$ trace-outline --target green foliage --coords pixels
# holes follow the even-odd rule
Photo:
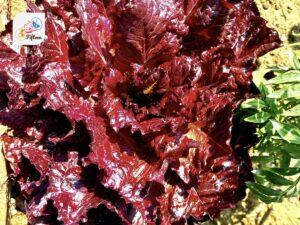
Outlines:
[[[260,92],[259,97],[249,99],[242,103],[241,110],[244,116],[244,121],[252,123],[257,129],[257,134],[259,141],[255,147],[255,156],[251,157],[255,168],[254,172],[255,182],[247,182],[247,187],[261,200],[266,203],[276,202],[280,202],[283,198],[297,196],[300,192],[300,63],[295,52],[292,52],[292,68],[287,68],[273,67],[267,70],[257,72],[254,76],[254,82]],[[270,72],[274,73],[275,77],[269,80],[264,79],[265,74]]]

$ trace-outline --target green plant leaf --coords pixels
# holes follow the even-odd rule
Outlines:
[[[284,195],[287,195],[285,196],[290,197],[300,194],[299,190],[300,188],[300,186],[298,185],[300,181],[300,176],[298,176],[298,177],[293,183],[293,185],[292,185],[284,191]]]
[[[273,161],[275,159],[271,156],[252,156],[251,159],[251,161],[255,163],[259,163],[264,165]]]
[[[288,71],[288,68],[284,67],[272,66],[274,67],[271,67],[267,68],[274,72],[279,73],[279,74],[284,73]]]
[[[269,123],[265,123],[267,124],[265,125],[261,128],[258,130],[262,133],[270,134],[270,137],[273,133],[272,130],[273,132],[273,127],[271,123],[272,122],[267,122]]]
[[[300,55],[300,50],[299,49],[295,49],[294,47],[293,51],[296,56],[298,59],[299,61]],[[300,42],[298,42],[298,46],[300,45]],[[297,44],[297,43],[293,43],[296,44]]]
[[[286,193],[286,196],[289,197],[297,197],[299,194],[299,188],[296,186],[294,187]]]
[[[274,120],[270,120],[273,126],[273,127],[278,133],[281,137],[283,139],[290,143],[296,144],[300,144],[300,129],[295,126],[291,124],[286,124],[280,123]]]
[[[272,202],[279,202],[280,200],[280,195],[281,193],[275,190],[265,187],[262,185],[252,182],[246,182],[247,187],[261,200],[267,204],[271,203]],[[267,193],[272,193],[272,195],[271,195]]]
[[[266,107],[266,105],[264,101],[260,99],[254,98],[250,98],[252,99],[249,99],[245,101],[241,104],[241,108],[245,109],[249,108],[258,110],[259,111]]]
[[[279,109],[277,101],[278,101],[278,100],[274,98],[270,98],[266,97],[265,101],[268,106],[268,110],[269,112],[274,114],[278,114]],[[274,90],[272,89],[271,91],[271,88],[269,88],[268,93],[272,93],[270,92]]]
[[[273,98],[277,99],[282,98],[295,98],[300,99],[300,83],[297,84],[288,86],[284,88],[277,91],[272,92],[267,95],[268,98]]]
[[[257,113],[244,119],[244,121],[254,123],[264,123],[272,116],[269,113],[265,112],[260,112],[258,113]]]
[[[294,107],[286,111],[284,111],[282,115],[285,116],[296,117],[300,116],[300,104],[299,104]]]
[[[252,182],[247,182],[247,187],[248,185],[253,187],[258,190],[262,193],[269,196],[279,196],[283,193],[281,191],[275,190],[271,188],[267,187],[263,185]]]
[[[247,187],[261,200],[266,203],[279,202],[285,197],[296,196],[299,192],[300,175],[295,181],[290,180],[289,177],[294,178],[295,175],[300,174],[300,78],[300,63],[298,59],[300,51],[298,52],[292,51],[291,58],[293,68],[270,67],[269,70],[261,69],[253,73],[253,80],[260,92],[259,97],[246,100],[241,106],[239,112],[242,112],[241,120],[253,123],[256,128],[256,134],[258,138],[258,142],[254,149],[261,155],[250,157],[255,167],[260,169],[254,171],[254,178],[255,182],[247,182]],[[271,71],[274,73],[275,77],[269,80],[265,80],[265,74]],[[285,190],[276,190],[280,186],[286,186]],[[291,162],[291,158],[298,159],[298,163]]]
[[[290,165],[291,160],[291,156],[288,154],[283,154],[283,156],[279,158],[280,162],[280,167],[283,168],[288,168]]]
[[[293,51],[291,55],[292,59],[291,57],[292,64],[294,69],[299,70],[300,70],[300,63],[298,59],[297,54],[294,52]]]
[[[284,144],[280,147],[282,151],[286,152],[287,153],[293,158],[300,159],[300,145],[290,144],[286,143]]]
[[[293,176],[299,173],[300,173],[300,168],[298,167],[291,167],[289,168],[271,168],[267,169],[269,170],[282,175],[285,176]]]
[[[295,82],[299,82],[300,80],[300,71],[296,70],[290,70],[273,78],[273,79],[267,81],[266,84],[279,84]]]
[[[261,176],[264,176],[266,179],[267,180],[272,183],[279,186],[284,186],[293,185],[293,181],[291,181],[276,173],[268,170],[262,169],[260,170],[254,170],[255,174],[257,174]]]
[[[255,174],[254,173],[254,178],[255,182],[263,185],[267,182],[266,181],[265,177]]]

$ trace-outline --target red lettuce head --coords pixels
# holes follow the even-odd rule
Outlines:
[[[12,134],[4,134],[2,138],[5,144],[5,156],[11,167],[11,172],[20,185],[21,194],[25,198],[26,212],[30,223],[55,224],[191,224],[196,221],[217,217],[224,208],[232,207],[245,196],[245,181],[252,179],[251,166],[247,151],[253,140],[247,140],[239,128],[233,127],[233,114],[239,103],[251,93],[251,80],[256,58],[281,45],[276,32],[266,26],[266,21],[260,17],[253,0],[163,0],[117,0],[53,1],[43,0],[37,5],[28,2],[28,12],[46,12],[46,40],[39,46],[14,48],[11,42],[10,25],[0,38],[0,122],[14,130]]]

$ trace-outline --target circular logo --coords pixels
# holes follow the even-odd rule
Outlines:
[[[42,29],[42,21],[38,18],[36,17],[31,20],[32,27],[34,30],[38,30]]]

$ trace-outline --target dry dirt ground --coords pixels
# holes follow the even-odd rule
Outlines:
[[[259,9],[261,16],[267,20],[269,26],[277,30],[282,40],[286,45],[291,29],[295,26],[300,25],[300,0],[255,0]],[[270,53],[261,58],[260,61],[262,66],[272,65],[285,66],[289,65],[289,61],[288,57],[286,53],[287,48],[281,48]]]
[[[268,205],[261,203],[250,195],[245,200],[238,205],[236,209],[232,210],[225,210],[220,219],[213,222],[205,222],[206,225],[218,224],[223,225],[231,225],[235,224],[248,225],[300,225],[300,199],[296,198],[284,201],[283,203],[279,203]],[[279,32],[281,39],[285,42],[287,42],[290,31],[293,26],[300,24],[300,0],[255,0],[262,15],[268,22],[269,26],[274,28]],[[25,215],[14,210],[15,200],[7,201],[7,195],[8,191],[7,186],[7,178],[5,162],[0,151],[0,225],[7,225],[5,221],[6,215],[6,209],[8,205],[11,217],[9,225],[26,225],[27,223]],[[15,16],[20,11],[24,10],[25,5],[25,1],[21,0],[0,0],[0,31],[5,30],[5,24]],[[276,65],[289,66],[288,56],[286,53],[287,48],[282,48],[268,54],[259,60],[261,67],[264,67]],[[4,131],[4,127],[0,127],[0,134]]]
[[[0,0],[0,31],[4,30],[5,28],[5,24],[15,17],[15,15],[21,11],[25,11],[24,10],[26,6],[26,1],[22,0]]]

